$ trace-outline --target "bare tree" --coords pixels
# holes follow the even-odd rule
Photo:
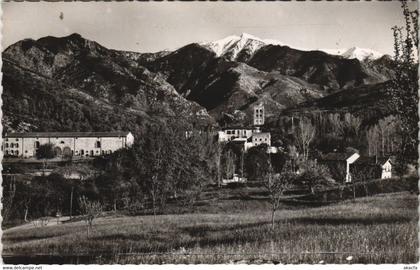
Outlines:
[[[358,138],[360,129],[362,122],[360,118],[356,117],[349,113],[346,113],[343,120],[341,124],[341,136],[345,139],[347,140],[353,138]]]
[[[297,171],[296,170],[296,161],[298,157],[298,153],[296,147],[297,146],[292,145],[288,145],[288,149],[287,153],[291,164],[290,169],[293,172]]]
[[[309,147],[315,135],[315,128],[312,124],[310,120],[306,118],[302,118],[299,122],[297,132],[297,139],[298,145],[300,149],[303,154],[305,160],[307,160],[309,155]]]
[[[380,136],[381,148],[380,155],[383,156],[385,155],[385,147],[386,139],[387,124],[386,120],[382,119],[378,121],[378,128]]]
[[[374,155],[378,155],[378,150],[379,132],[378,128],[376,125],[372,127],[366,132],[366,137],[368,145],[368,155],[370,156]]]
[[[332,132],[335,136],[339,136],[341,133],[341,120],[340,115],[336,113],[337,114],[329,114],[328,116],[328,120],[329,124],[328,125],[331,129],[331,134]]]
[[[290,170],[289,168],[283,168],[281,173],[274,174],[273,169],[270,162],[269,169],[265,176],[264,186],[267,191],[269,195],[269,201],[271,205],[271,228],[274,229],[275,227],[275,212],[279,209],[280,205],[281,198],[283,197],[285,191],[287,191],[291,186],[294,178],[294,174]]]
[[[215,155],[214,155],[217,178],[217,183],[219,188],[221,185],[221,166],[222,150],[222,146],[217,142],[214,146]]]
[[[11,212],[12,212],[13,204],[16,192],[16,183],[15,176],[11,175],[11,180],[8,185],[7,190],[3,188],[2,205],[2,214],[3,220],[7,220]]]
[[[83,196],[79,198],[79,204],[81,211],[84,216],[84,218],[87,223],[87,237],[89,237],[90,231],[92,229],[93,225],[93,220],[97,217],[102,213],[102,206],[99,202],[95,201],[94,202],[90,201],[84,196]]]
[[[235,171],[235,164],[236,156],[234,152],[230,149],[229,149],[225,152],[224,156],[225,162],[224,166],[225,170],[224,170],[226,179],[230,179],[234,175]]]

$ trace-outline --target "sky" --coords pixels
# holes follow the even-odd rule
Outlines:
[[[95,41],[108,48],[140,52],[154,52],[164,50],[173,50],[193,42],[207,42],[217,40],[227,36],[248,33],[263,39],[275,39],[290,47],[306,49],[337,49],[354,47],[368,48],[391,55],[393,51],[393,38],[391,26],[404,24],[399,1],[384,2],[372,1],[350,2],[346,1],[320,2],[306,2],[107,2],[2,2],[3,13],[2,49],[20,40],[27,38],[37,39],[46,36],[64,36],[74,33],[79,33],[84,37]],[[411,8],[417,8],[417,1],[410,3]],[[62,20],[59,16],[63,13]]]

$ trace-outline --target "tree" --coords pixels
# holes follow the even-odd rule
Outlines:
[[[267,152],[267,145],[262,144],[257,146],[251,147],[248,151],[245,156],[244,162],[244,166],[247,173],[248,178],[250,179],[262,181],[264,180],[264,176],[268,170],[270,165],[270,158]]]
[[[176,158],[176,151],[174,138],[170,130],[169,130],[161,126],[159,127],[151,127],[141,147],[143,151],[138,151],[135,156],[137,165],[139,169],[139,178],[144,189],[150,196],[152,203],[153,214],[156,215],[158,206],[163,207],[174,184],[173,180],[174,166],[173,158]],[[145,157],[143,153],[148,153]]]
[[[214,157],[216,169],[216,175],[218,187],[221,187],[221,166],[222,150],[222,146],[220,143],[216,142],[213,149],[214,149],[215,153]]]
[[[402,148],[398,156],[401,161],[405,160],[409,157],[417,157],[418,114],[417,112],[418,100],[418,60],[413,56],[418,54],[418,10],[409,11],[407,0],[402,0],[402,7],[405,24],[404,28],[396,26],[392,27],[394,38],[394,62],[395,78],[391,81],[391,85],[388,89],[388,93],[391,98],[391,105],[396,111],[401,120],[402,138]]]
[[[102,205],[97,201],[89,201],[85,196],[81,196],[79,199],[79,203],[80,209],[84,218],[87,223],[87,234],[88,238],[91,230],[93,226],[93,220],[97,217],[102,213]]]
[[[289,168],[284,167],[281,173],[274,173],[272,166],[269,166],[269,169],[265,175],[264,180],[264,186],[267,191],[269,195],[269,201],[271,205],[271,227],[274,231],[275,223],[275,212],[279,209],[280,205],[281,198],[283,197],[285,191],[287,191],[291,186],[294,179],[294,175]]]
[[[56,154],[53,148],[53,144],[49,143],[45,144],[40,145],[36,152],[36,155],[37,159],[51,159],[55,157],[56,155]]]
[[[315,135],[315,128],[312,124],[310,120],[306,118],[302,118],[299,122],[296,136],[296,140],[305,160],[307,160],[309,155],[309,147]]]
[[[226,179],[232,179],[236,169],[236,156],[232,149],[227,149],[224,153],[223,158],[224,156],[224,177],[226,177]]]
[[[356,117],[349,113],[346,113],[342,122],[341,123],[340,128],[340,132],[344,142],[348,144],[346,146],[353,143],[352,139],[358,139],[360,129],[362,122],[360,118]]]
[[[315,187],[323,185],[329,185],[332,183],[328,181],[331,177],[329,169],[324,165],[318,163],[317,161],[308,160],[301,164],[300,165],[300,170],[301,172],[297,178],[297,182],[304,186],[306,186],[311,194],[315,194]]]
[[[73,177],[77,177],[78,182],[82,181],[92,175],[92,172],[87,166],[79,164],[72,164],[61,167],[60,167],[53,172],[61,176],[61,178],[66,179],[67,184],[70,186],[70,206],[69,213],[70,219],[72,219],[73,209],[73,201],[74,189],[76,185],[75,180],[74,182],[75,178],[71,179]]]
[[[38,159],[42,159],[43,161],[43,168],[45,171],[46,167],[46,164],[48,159],[52,159],[56,157],[56,153],[53,148],[54,147],[53,144],[49,143],[45,144],[43,144],[39,146],[39,147],[36,151],[36,158]]]
[[[379,135],[379,131],[376,125],[367,130],[366,135],[366,137],[368,145],[368,155],[370,156],[374,155],[378,155],[378,147]]]
[[[2,216],[4,220],[7,220],[12,212],[13,206],[14,206],[14,202],[16,191],[16,180],[14,175],[12,175],[8,185],[4,186],[3,187],[3,195],[1,199],[2,203]]]

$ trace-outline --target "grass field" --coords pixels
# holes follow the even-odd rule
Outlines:
[[[406,192],[399,192],[349,200],[333,205],[310,208],[278,210],[277,223],[274,233],[270,228],[270,212],[259,202],[261,207],[248,207],[244,204],[253,204],[254,201],[241,202],[236,208],[243,208],[232,213],[204,214],[199,213],[179,215],[145,216],[130,217],[124,216],[110,216],[97,219],[92,233],[88,239],[86,233],[86,224],[82,221],[44,227],[22,226],[5,230],[3,236],[3,255],[6,263],[19,261],[23,263],[36,262],[36,257],[29,256],[41,253],[45,254],[43,263],[214,263],[262,263],[266,262],[295,263],[373,263],[416,263],[418,244],[417,239],[418,203],[417,196]]]

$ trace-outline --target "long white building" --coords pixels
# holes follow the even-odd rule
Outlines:
[[[14,133],[6,134],[3,140],[2,147],[5,156],[11,156],[28,158],[35,156],[38,148],[44,144],[52,144],[57,155],[60,156],[98,156],[111,153],[119,149],[129,147],[134,143],[134,138],[131,132],[118,131],[114,132],[40,132]]]

